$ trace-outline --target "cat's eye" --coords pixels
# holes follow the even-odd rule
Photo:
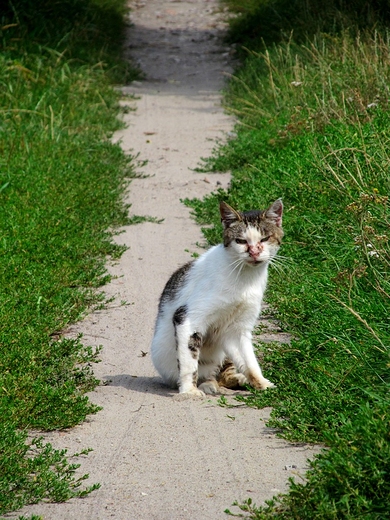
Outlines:
[[[270,236],[268,236],[263,238],[262,237],[261,242],[267,242],[270,238]]]
[[[245,239],[240,239],[239,238],[235,239],[236,243],[239,244],[247,244],[247,240]]]

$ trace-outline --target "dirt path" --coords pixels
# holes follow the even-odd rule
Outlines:
[[[175,392],[163,387],[152,366],[148,351],[152,336],[158,298],[168,277],[177,266],[190,259],[190,255],[203,240],[199,229],[190,218],[188,209],[180,202],[180,198],[202,196],[219,185],[226,186],[229,180],[227,175],[207,175],[192,172],[201,157],[207,157],[218,139],[232,129],[232,122],[221,110],[219,92],[223,85],[223,72],[230,71],[229,52],[221,43],[222,23],[216,13],[217,0],[147,0],[132,3],[132,27],[129,34],[128,51],[146,73],[146,81],[123,89],[140,97],[135,103],[137,110],[126,115],[127,129],[114,137],[122,141],[124,149],[140,153],[140,159],[149,161],[139,172],[149,177],[132,182],[129,197],[132,213],[153,216],[164,220],[161,224],[149,223],[129,227],[117,240],[130,246],[118,265],[110,267],[116,277],[107,288],[108,295],[116,295],[116,301],[109,309],[89,315],[74,331],[82,331],[87,343],[103,345],[102,362],[95,367],[96,376],[107,382],[91,394],[92,401],[104,407],[103,411],[70,431],[51,434],[48,439],[56,446],[68,448],[70,452],[89,446],[95,451],[81,460],[82,471],[90,474],[89,483],[100,482],[101,488],[82,500],[72,500],[64,504],[42,504],[24,509],[23,514],[39,513],[46,519],[106,520],[112,518],[124,520],[216,520],[227,518],[223,512],[233,501],[250,497],[259,504],[279,491],[285,490],[288,477],[294,472],[304,470],[311,448],[293,446],[277,438],[262,422],[268,416],[269,410],[258,411],[241,407],[228,409],[218,406],[216,398],[201,400],[179,400]]]

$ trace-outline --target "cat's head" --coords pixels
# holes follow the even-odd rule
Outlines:
[[[270,261],[275,257],[280,246],[283,235],[282,224],[283,205],[281,199],[277,199],[267,210],[255,210],[244,212],[239,212],[235,210],[225,202],[220,202],[220,208],[221,218],[224,229],[224,245],[231,253],[248,265],[255,266]]]

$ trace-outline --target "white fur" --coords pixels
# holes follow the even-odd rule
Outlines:
[[[260,232],[256,228],[248,226],[246,238],[248,245],[258,244],[259,252],[255,258],[249,254],[247,246],[232,241],[227,248],[222,244],[213,247],[195,261],[187,273],[185,282],[174,299],[163,304],[157,319],[155,332],[151,347],[151,354],[154,366],[169,386],[179,386],[180,393],[204,394],[193,383],[193,374],[198,370],[199,382],[213,380],[218,369],[227,356],[232,360],[239,372],[245,375],[253,386],[263,388],[274,386],[263,376],[255,356],[252,343],[252,332],[259,314],[264,292],[266,288],[269,262],[277,254],[278,246],[274,243],[267,242],[261,243]],[[198,332],[204,340],[199,355],[199,363],[188,348],[189,336]],[[185,305],[188,309],[183,323],[175,327],[173,321],[173,315],[178,308]],[[178,358],[180,363],[180,375],[178,368]]]

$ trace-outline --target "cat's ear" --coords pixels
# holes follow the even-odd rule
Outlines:
[[[221,220],[223,225],[225,229],[231,226],[232,223],[239,221],[243,220],[242,219],[241,215],[230,206],[222,200],[220,203],[220,208]]]
[[[283,207],[282,199],[277,199],[268,209],[266,212],[266,218],[272,221],[279,227],[281,227],[282,223]]]

